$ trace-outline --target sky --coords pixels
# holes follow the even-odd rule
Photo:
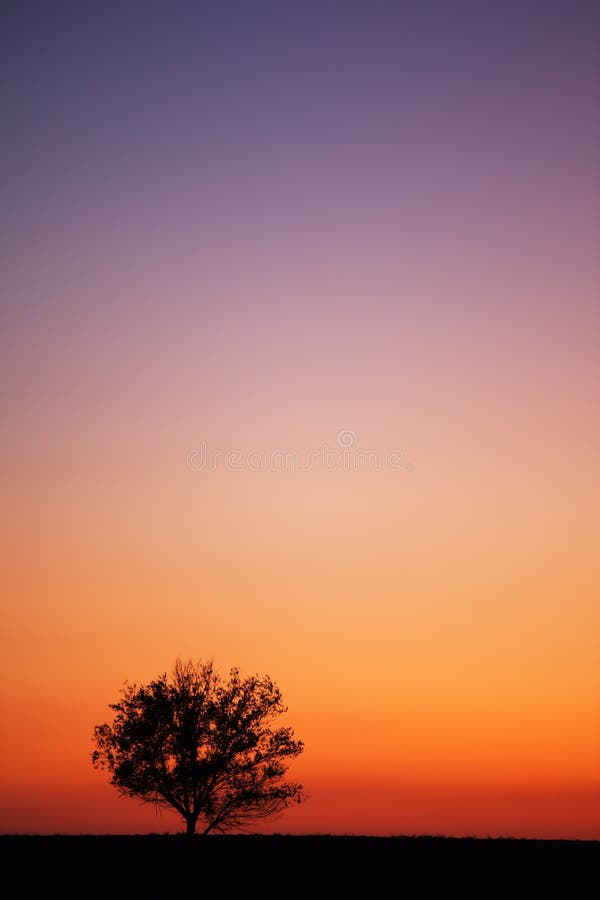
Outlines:
[[[312,799],[259,827],[264,831],[600,838],[599,301],[599,12],[593,3],[541,2],[127,2],[5,2],[0,33],[0,249],[2,412],[1,832],[93,833],[179,830],[177,816],[122,799],[90,762],[93,725],[106,720],[124,681],[143,683],[172,668],[176,658],[213,659],[220,670],[267,673],[279,684],[306,752],[291,768]]]

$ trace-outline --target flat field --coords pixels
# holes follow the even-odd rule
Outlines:
[[[46,898],[50,893],[82,900],[124,898],[129,900],[173,897],[248,900],[252,898],[344,898],[442,898],[454,896],[477,898],[592,900],[600,898],[600,842],[426,837],[389,837],[252,835],[211,836],[190,841],[182,836],[166,835],[128,836],[4,836],[0,837],[0,860],[5,883],[16,883],[9,896],[24,898]]]

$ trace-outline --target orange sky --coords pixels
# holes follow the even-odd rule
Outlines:
[[[485,480],[464,442],[416,455],[413,472],[202,473],[186,470],[185,456],[147,485],[148,471],[129,481],[127,498],[90,478],[86,486],[62,483],[42,465],[22,474],[27,500],[13,481],[13,515],[3,539],[6,548],[5,593],[12,600],[4,624],[3,682],[3,831],[89,831],[166,830],[177,821],[118,798],[88,763],[92,725],[104,720],[123,679],[142,681],[170,668],[177,655],[213,657],[221,669],[233,664],[273,675],[285,693],[291,722],[307,747],[294,769],[312,795],[309,803],[265,827],[277,830],[394,833],[508,834],[598,837],[598,570],[592,537],[598,524],[588,491],[594,488],[582,463],[558,476],[550,458],[564,449],[554,444],[534,469],[523,455],[513,460],[509,440],[485,463],[491,471]],[[210,509],[211,479],[223,482]]]

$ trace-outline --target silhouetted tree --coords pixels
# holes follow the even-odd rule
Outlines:
[[[199,819],[204,833],[240,828],[252,821],[264,818],[304,799],[301,785],[285,781],[287,761],[299,755],[304,747],[289,727],[272,728],[271,721],[285,711],[280,690],[268,676],[242,678],[237,668],[232,668],[226,681],[216,672],[212,662],[196,664],[177,660],[171,679],[165,674],[145,686],[125,685],[120,702],[110,705],[115,712],[114,721],[97,726],[94,731],[93,765],[110,771],[111,782],[122,795],[176,809],[186,822],[186,833],[193,837]]]

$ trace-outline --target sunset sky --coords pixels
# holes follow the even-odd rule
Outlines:
[[[120,797],[90,762],[92,727],[106,719],[124,681],[145,682],[190,656],[273,676],[289,707],[288,719],[307,748],[292,770],[312,799],[261,826],[264,831],[476,835],[600,838],[600,534],[599,7],[590,2],[198,2],[15,2],[4,3],[0,31],[0,252],[2,407],[2,592],[0,832],[135,832],[180,830],[178,817]]]

